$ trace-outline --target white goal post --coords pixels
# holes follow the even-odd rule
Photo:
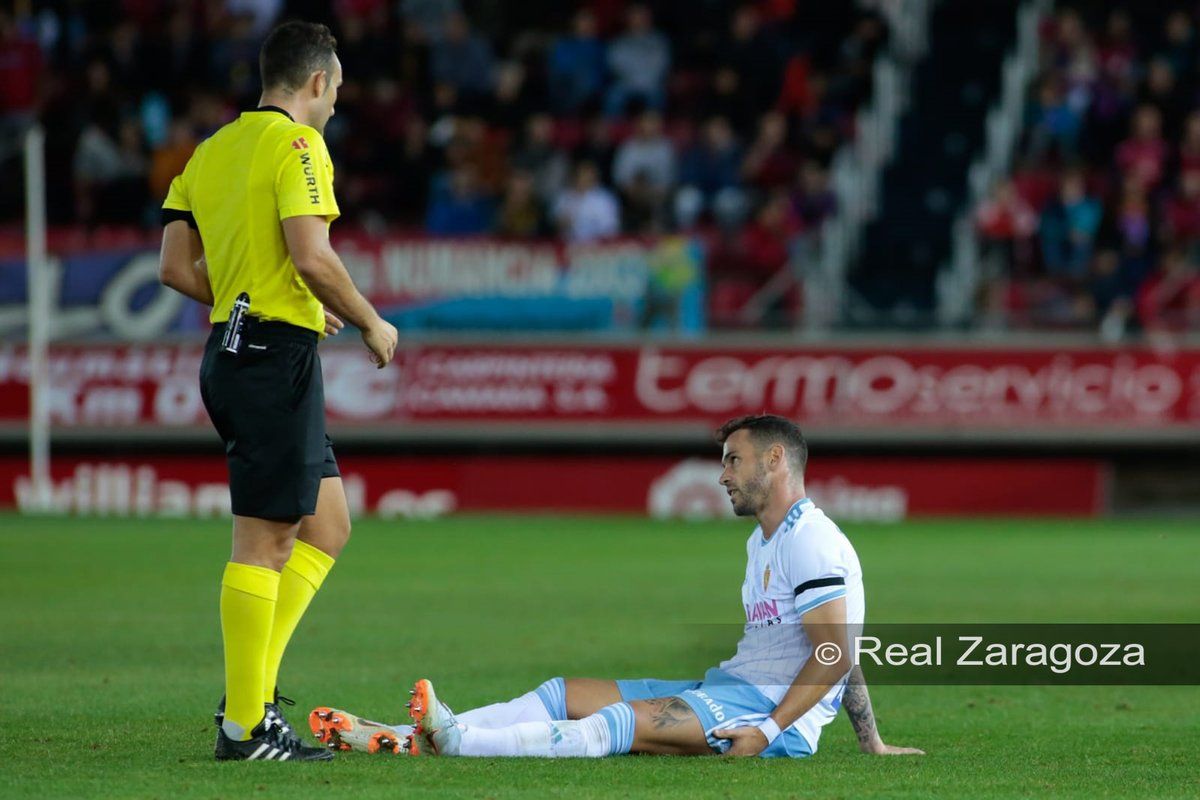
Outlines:
[[[24,151],[26,210],[26,253],[28,317],[27,322],[29,377],[29,461],[32,502],[26,511],[45,513],[51,511],[50,472],[50,412],[48,354],[51,320],[49,273],[47,258],[45,163],[44,152],[45,133],[39,124],[34,124],[27,130],[24,140]]]

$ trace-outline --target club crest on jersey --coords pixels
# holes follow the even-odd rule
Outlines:
[[[767,591],[770,578],[771,574],[771,569],[769,564],[765,568],[763,576],[763,592]]]
[[[309,149],[309,145],[304,137],[299,137],[291,142],[291,148],[298,150],[304,150]]]

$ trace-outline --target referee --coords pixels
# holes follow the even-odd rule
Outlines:
[[[199,372],[203,402],[226,449],[233,514],[232,553],[221,582],[220,615],[224,646],[226,696],[217,714],[217,760],[323,760],[333,757],[326,749],[304,746],[279,711],[276,683],[281,659],[291,635],[350,535],[348,506],[330,441],[325,432],[323,385],[317,340],[337,333],[345,320],[357,327],[378,368],[392,361],[398,334],[357,290],[329,241],[328,226],[340,214],[333,193],[333,169],[322,133],[333,112],[343,75],[334,38],[324,25],[289,21],[271,32],[259,53],[263,92],[258,108],[242,114],[199,145],[180,176],[174,179],[164,206],[160,277],[164,284],[212,308],[212,328]]]

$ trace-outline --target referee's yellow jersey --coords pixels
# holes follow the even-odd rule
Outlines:
[[[215,323],[227,320],[236,297],[243,291],[249,295],[251,316],[285,322],[322,333],[324,329],[323,307],[300,277],[286,247],[281,220],[302,215],[324,216],[329,224],[340,214],[333,194],[333,168],[325,142],[315,128],[294,122],[283,109],[264,107],[241,115],[198,146],[182,173],[173,180],[163,207],[164,222],[182,218],[198,230],[203,243],[214,300],[210,321]]]

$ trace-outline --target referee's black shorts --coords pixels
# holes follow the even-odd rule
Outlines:
[[[241,350],[236,356],[220,350],[225,324],[216,324],[206,344],[200,372],[201,395],[207,411],[226,447],[233,515],[290,521],[315,512],[321,479],[340,475],[325,427],[323,384],[316,332],[285,323],[246,318]]]

